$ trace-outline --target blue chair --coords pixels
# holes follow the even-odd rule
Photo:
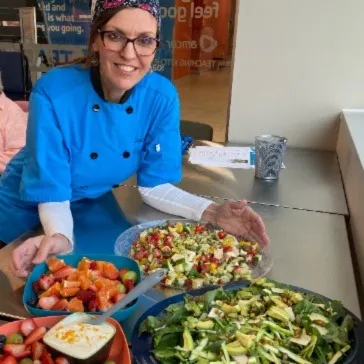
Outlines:
[[[0,71],[2,75],[2,79],[4,87],[4,91],[7,96],[11,99],[15,101],[20,100],[28,100],[32,85],[31,86],[31,81],[28,61],[21,51],[17,52],[11,51],[0,51]]]

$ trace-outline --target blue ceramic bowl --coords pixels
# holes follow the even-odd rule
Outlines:
[[[24,290],[23,297],[23,302],[26,309],[31,315],[40,317],[45,316],[67,315],[71,312],[63,311],[59,311],[45,310],[37,307],[31,304],[31,301],[37,298],[32,287],[33,282],[38,281],[42,274],[45,274],[48,270],[46,263],[41,263],[35,267],[27,280]],[[129,258],[125,257],[109,255],[66,255],[64,256],[57,256],[57,258],[62,259],[69,265],[73,267],[77,267],[78,263],[85,257],[91,260],[106,261],[114,264],[118,269],[125,268],[137,272],[137,283],[140,283],[141,277],[139,266],[135,261]],[[115,313],[112,317],[119,322],[123,321],[129,318],[137,307],[138,299],[136,299],[131,305]],[[93,315],[101,313],[99,312],[93,312]]]

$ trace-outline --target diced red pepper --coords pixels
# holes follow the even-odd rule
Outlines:
[[[195,234],[197,234],[201,233],[205,231],[205,226],[201,225],[196,225],[195,230]]]
[[[234,249],[230,246],[226,246],[223,248],[223,252],[230,252]]]
[[[219,259],[218,259],[213,256],[210,260],[212,264],[213,263],[217,265],[220,263]]]
[[[227,232],[223,231],[219,231],[217,234],[218,238],[222,240],[223,239],[227,236]]]
[[[202,265],[201,272],[201,273],[205,273],[209,272],[210,268],[210,263],[205,263]]]
[[[186,288],[190,289],[191,287],[192,289],[192,279],[189,279],[189,278],[185,280],[185,284]]]

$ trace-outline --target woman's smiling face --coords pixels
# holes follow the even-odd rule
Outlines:
[[[157,20],[148,12],[144,10],[135,8],[128,8],[121,10],[108,21],[102,29],[93,44],[93,50],[99,54],[100,73],[104,87],[111,88],[114,92],[121,91],[122,93],[134,87],[146,74],[150,70],[155,54],[151,49],[148,51],[136,52],[134,44],[129,41],[123,49],[121,45],[125,38],[132,39],[138,38],[138,44],[142,44],[142,48],[147,48],[157,37]],[[140,53],[147,54],[149,55],[140,55]]]

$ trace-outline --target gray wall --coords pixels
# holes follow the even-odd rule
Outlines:
[[[359,108],[364,106],[364,0],[239,0],[238,8],[232,91],[231,100],[228,139],[233,142],[251,142],[255,135],[269,133],[279,134],[288,137],[289,145],[293,146],[335,150],[339,122],[338,117],[342,108]]]

